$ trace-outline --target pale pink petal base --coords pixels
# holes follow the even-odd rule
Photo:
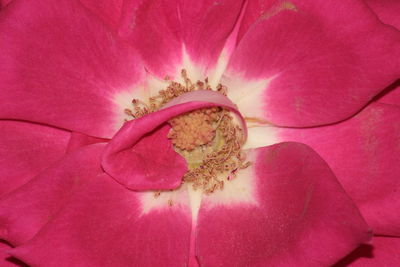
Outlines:
[[[400,236],[400,193],[398,189],[400,185],[400,167],[398,163],[400,156],[400,129],[399,125],[400,117],[400,110],[397,106],[374,103],[349,120],[329,126],[305,129],[280,129],[279,141],[296,141],[304,143],[312,147],[330,166],[347,192],[354,200],[374,232],[379,234]]]
[[[33,266],[63,267],[78,266],[116,267],[137,266],[185,266],[188,261],[188,257],[190,238],[190,211],[187,206],[175,205],[160,209],[155,209],[145,213],[141,201],[142,193],[133,192],[120,185],[107,175],[96,176],[92,177],[91,182],[82,186],[79,190],[69,201],[66,207],[29,242],[11,251],[11,254]]]
[[[254,187],[253,202],[244,202],[230,205],[218,205],[212,195],[204,199],[200,208],[197,229],[196,254],[201,266],[327,266],[334,263],[354,249],[361,243],[366,242],[370,239],[371,235],[369,228],[351,199],[347,196],[326,164],[315,152],[305,145],[297,143],[283,143],[276,145],[258,149],[250,152],[256,159],[251,167],[253,174],[249,177],[238,175],[237,179],[251,179],[246,182]]]

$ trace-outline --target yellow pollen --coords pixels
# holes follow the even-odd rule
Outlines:
[[[224,188],[224,184],[230,180],[235,178],[237,173],[241,169],[247,168],[251,163],[246,161],[246,156],[241,149],[244,142],[244,135],[242,130],[235,122],[229,111],[223,108],[216,107],[192,111],[181,115],[169,120],[171,129],[167,136],[171,141],[174,146],[175,151],[184,157],[188,163],[189,171],[183,176],[183,183],[191,183],[195,190],[199,189],[208,194]],[[182,70],[182,76],[184,80],[184,84],[171,81],[168,87],[164,90],[159,91],[158,95],[152,96],[147,101],[143,101],[136,99],[132,99],[133,109],[126,109],[125,113],[136,119],[158,110],[174,98],[188,92],[198,90],[213,90],[208,83],[208,79],[194,83],[188,78],[186,70]],[[220,84],[214,90],[226,96],[228,88]],[[157,191],[153,197],[158,197],[161,192]]]

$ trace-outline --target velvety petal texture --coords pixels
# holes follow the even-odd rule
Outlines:
[[[66,152],[70,136],[69,132],[46,126],[24,122],[3,120],[0,120],[0,168],[1,172],[0,179],[0,196],[12,191],[25,183],[53,163],[60,159]]]
[[[0,199],[0,239],[5,239],[13,245],[19,245],[31,239],[48,221],[52,219],[59,210],[68,200],[71,194],[90,179],[103,172],[100,166],[100,155],[105,145],[97,144],[80,149],[73,153],[68,154],[58,162],[51,166],[33,179],[21,187]]]
[[[223,81],[229,88],[234,102],[240,102],[242,97],[249,99],[249,95],[255,95],[252,100],[241,104],[259,107],[253,112],[259,119],[283,126],[313,126],[336,122],[352,116],[370,101],[376,95],[400,76],[400,62],[396,59],[400,57],[400,33],[393,28],[382,24],[362,1],[295,0],[290,2],[278,1],[271,5],[267,0],[265,11],[260,10],[259,16],[249,27],[240,40],[237,48],[233,54]],[[247,81],[264,82],[257,91],[242,86]],[[244,22],[249,21],[245,13]],[[254,10],[250,15],[254,18]]]
[[[32,266],[66,267],[73,266],[92,266],[103,267],[114,266],[118,267],[133,266],[185,266],[188,261],[190,226],[190,211],[187,206],[175,205],[147,210],[143,201],[143,193],[138,193],[128,190],[114,181],[110,176],[103,175],[92,178],[90,182],[82,186],[79,190],[68,202],[67,206],[29,242],[11,251],[11,254],[21,259]],[[148,193],[151,201],[157,201],[153,193]]]
[[[1,64],[0,73],[2,80],[0,84],[0,100],[2,107],[0,114],[1,118],[20,119],[43,123],[99,137],[111,137],[123,122],[118,120],[119,117],[115,94],[126,91],[136,84],[141,76],[141,63],[135,52],[127,45],[121,42],[94,14],[90,12],[77,0],[62,0],[58,1],[44,0],[33,1],[25,0],[15,0],[0,13],[0,60]]]
[[[332,169],[347,192],[357,204],[367,221],[373,228],[375,233],[400,236],[400,200],[399,181],[400,167],[397,161],[400,157],[400,129],[399,125],[400,117],[400,110],[397,106],[373,103],[354,117],[344,122],[329,126],[305,129],[280,129],[279,141],[296,141],[306,143],[318,152],[326,161]]]
[[[201,266],[327,266],[334,263],[362,243],[370,239],[371,234],[367,225],[352,201],[346,194],[325,162],[310,147],[297,143],[284,143],[248,152],[248,157],[254,163],[246,173],[239,173],[237,179],[241,179],[246,185],[251,187],[252,193],[240,202],[235,201],[247,188],[243,187],[242,192],[230,197],[231,205],[222,205],[221,200],[225,191],[205,197],[201,205],[198,218],[196,252]]]

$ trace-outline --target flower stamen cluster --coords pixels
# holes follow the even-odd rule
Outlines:
[[[189,169],[183,178],[183,183],[191,183],[194,190],[201,189],[204,193],[208,194],[212,193],[216,190],[222,190],[226,181],[235,178],[237,171],[248,167],[251,163],[246,161],[246,157],[242,150],[242,146],[244,142],[244,136],[243,131],[236,123],[229,110],[219,107],[213,107],[192,111],[173,118],[169,122],[171,129],[168,136],[174,146],[175,151],[181,155],[187,160]],[[160,90],[158,94],[149,98],[147,103],[138,99],[132,99],[133,109],[125,109],[126,113],[136,119],[158,110],[173,99],[185,93],[197,90],[213,90],[209,84],[207,79],[194,83],[188,78],[186,70],[182,70],[181,74],[184,81],[184,85],[173,80],[165,90]],[[228,88],[220,84],[214,90],[226,96]],[[161,193],[157,192],[155,198]]]

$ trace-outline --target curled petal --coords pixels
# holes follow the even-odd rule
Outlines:
[[[371,236],[369,228],[352,201],[346,194],[325,162],[310,147],[297,143],[283,143],[276,145],[249,151],[248,157],[252,162],[251,167],[240,172],[232,182],[236,182],[233,197],[223,191],[214,193],[202,201],[198,216],[197,229],[196,254],[201,266],[328,266],[336,262],[360,244],[369,240]],[[228,181],[225,186],[230,186]]]
[[[174,117],[193,110],[217,106],[221,106],[230,109],[235,112],[240,116],[235,106],[228,98],[214,91],[201,90],[187,93],[180,96],[171,101],[161,110],[131,121],[126,123],[110,142],[107,147],[103,156],[102,165],[105,171],[120,183],[133,190],[155,190],[172,189],[176,188],[181,184],[181,180],[187,169],[186,162],[183,157],[176,153],[173,148],[171,142],[166,136],[170,128],[166,123]]]

